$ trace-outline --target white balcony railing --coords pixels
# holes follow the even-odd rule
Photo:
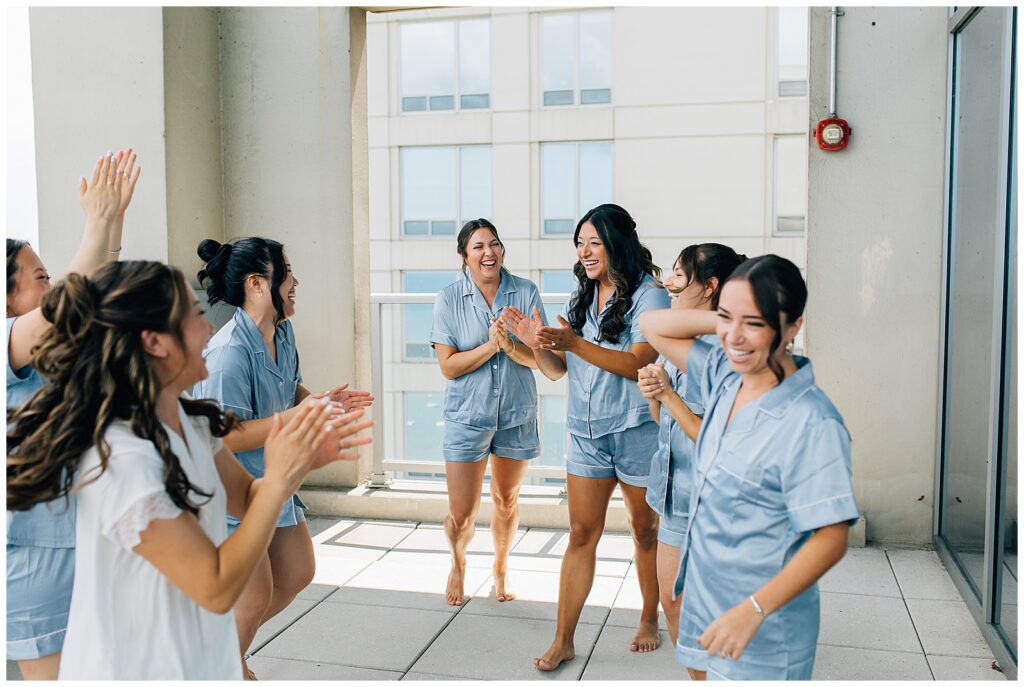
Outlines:
[[[374,293],[370,299],[372,385],[377,419],[373,428],[373,468],[369,487],[386,487],[393,477],[435,479],[444,475],[444,462],[441,451],[442,404],[445,382],[429,343],[429,333],[435,293]],[[543,454],[532,462],[527,471],[527,480],[533,484],[565,479],[566,434],[565,429],[565,378],[554,383],[536,372],[539,401],[538,418]],[[548,294],[541,295],[550,322],[568,299],[569,294]]]

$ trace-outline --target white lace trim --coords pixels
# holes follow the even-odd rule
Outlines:
[[[147,529],[150,523],[156,519],[174,519],[182,512],[171,500],[165,491],[150,494],[136,501],[113,526],[107,536],[128,551],[133,550],[141,541],[140,533]]]

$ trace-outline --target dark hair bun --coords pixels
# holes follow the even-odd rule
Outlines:
[[[228,251],[230,251],[230,244],[223,244],[213,239],[205,239],[197,246],[197,254],[203,261],[207,263],[214,259],[221,250],[226,246]]]
[[[744,254],[737,254],[737,258],[738,264],[741,264],[747,260],[749,258]]]

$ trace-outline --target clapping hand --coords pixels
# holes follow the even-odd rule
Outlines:
[[[348,390],[348,384],[342,384],[327,391],[310,394],[312,398],[321,398],[325,397],[329,398],[332,403],[336,405],[334,414],[346,413],[354,410],[371,406],[375,399],[369,391]]]
[[[514,306],[507,306],[498,320],[501,327],[507,332],[513,334],[526,345],[533,349],[539,348],[541,344],[536,334],[545,326],[537,308],[533,307],[533,317],[528,317]]]
[[[352,461],[360,459],[359,453],[355,451],[345,450],[372,443],[372,437],[349,438],[361,431],[373,426],[373,420],[356,421],[364,415],[365,410],[360,408],[352,412],[340,416],[332,417],[324,426],[324,441],[317,451],[311,469],[317,469],[335,461]]]
[[[541,327],[537,333],[537,339],[542,349],[565,352],[572,351],[580,340],[580,338],[571,327],[569,323],[560,315],[556,316],[561,327]]]

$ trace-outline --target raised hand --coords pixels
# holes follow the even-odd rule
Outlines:
[[[111,221],[117,217],[121,203],[121,197],[122,185],[117,171],[121,161],[119,157],[112,154],[105,154],[97,160],[89,182],[82,176],[79,183],[80,205],[90,220],[99,221]]]
[[[559,327],[541,327],[537,333],[537,338],[540,348],[555,351],[572,351],[581,339],[573,330],[568,322],[560,315],[556,316],[561,326]]]
[[[117,214],[123,216],[132,199],[136,183],[141,173],[141,167],[135,165],[137,157],[130,147],[119,152],[119,163],[117,171],[117,175],[120,186],[120,201]]]
[[[332,419],[324,425],[325,440],[315,456],[311,469],[317,469],[335,461],[351,461],[360,459],[358,452],[345,450],[372,443],[372,437],[349,438],[361,431],[373,426],[373,420],[356,421],[364,415],[365,411],[361,408],[349,413]]]
[[[515,335],[518,339],[531,348],[536,349],[540,347],[540,342],[537,337],[537,333],[544,325],[538,309],[534,306],[532,319],[513,306],[507,306],[499,319],[502,327],[508,332]]]
[[[329,401],[322,399],[312,399],[303,403],[299,411],[283,423],[280,414],[275,414],[265,446],[265,470],[264,479],[274,484],[285,493],[290,494],[297,490],[306,475],[312,467],[321,448],[329,433],[323,430],[329,419]]]

